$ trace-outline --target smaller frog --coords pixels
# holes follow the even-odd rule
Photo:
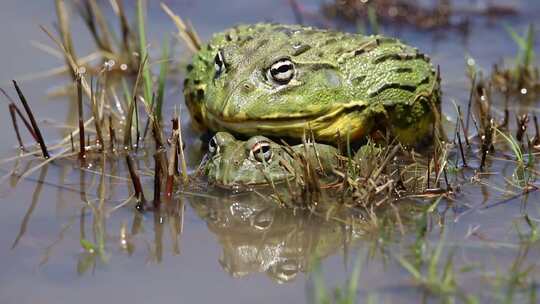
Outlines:
[[[298,158],[302,157],[321,175],[331,174],[333,169],[337,166],[338,158],[338,150],[330,145],[310,143],[296,145],[291,147],[282,146],[263,136],[254,136],[245,141],[237,140],[231,133],[219,132],[209,141],[208,152],[199,169],[208,177],[209,182],[225,188],[232,188],[240,186],[249,186],[266,185],[271,182],[278,183],[294,178],[296,174],[301,172],[301,166]]]

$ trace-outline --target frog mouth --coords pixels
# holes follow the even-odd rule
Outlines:
[[[286,182],[287,180],[291,181],[294,177],[293,173],[288,169],[284,167],[283,170],[283,176],[279,177],[271,177],[268,175],[263,179],[255,181],[240,181],[233,178],[215,177],[212,179],[213,185],[218,187],[218,188],[237,191],[242,192],[251,192],[254,188],[265,187],[272,183],[276,185],[279,185]]]
[[[304,132],[308,128],[317,134],[330,132],[339,130],[343,130],[342,133],[350,128],[349,124],[354,120],[363,121],[359,124],[365,123],[365,119],[366,103],[362,101],[348,103],[346,106],[342,104],[338,107],[329,110],[316,113],[300,115],[290,115],[287,117],[273,117],[247,118],[239,116],[231,118],[218,114],[217,115],[211,111],[207,111],[207,118],[209,122],[214,129],[225,129],[229,131],[245,134],[278,135],[292,136],[295,137]],[[337,134],[328,134],[328,136],[334,136]]]
[[[251,122],[256,123],[279,123],[281,124],[289,122],[305,122],[312,121],[319,118],[326,116],[334,111],[333,109],[326,111],[322,111],[311,113],[297,114],[287,113],[283,113],[283,115],[279,115],[269,116],[257,118],[248,118],[244,113],[240,113],[235,115],[227,115],[223,112],[211,109],[207,109],[207,116],[210,121],[216,121],[220,123],[237,124],[242,124]]]

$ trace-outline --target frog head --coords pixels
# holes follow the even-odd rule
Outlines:
[[[254,186],[262,184],[267,184],[269,181],[278,182],[282,181],[293,176],[293,172],[288,170],[286,164],[291,163],[291,158],[280,145],[263,136],[255,136],[245,141],[235,139],[231,134],[224,132],[219,132],[209,141],[207,159],[203,165],[205,173],[211,183],[227,188],[235,186]]]
[[[276,184],[303,174],[306,165],[310,166],[323,182],[332,182],[335,178],[332,170],[337,166],[338,150],[334,147],[329,145],[316,143],[306,143],[293,146],[282,146],[263,136],[254,136],[245,141],[239,140],[229,133],[219,131],[209,142],[207,155],[201,167],[210,182],[225,188],[232,188],[240,186],[248,186],[266,185],[271,182]]]
[[[239,121],[243,124],[251,122],[258,122],[270,123],[281,120],[278,124],[289,124],[315,117],[319,117],[330,111],[337,95],[343,94],[341,86],[342,78],[337,68],[332,64],[323,60],[306,62],[294,55],[295,49],[307,45],[291,41],[286,35],[282,34],[271,40],[264,37],[254,38],[240,45],[236,44],[228,44],[217,50],[214,59],[214,74],[213,81],[207,87],[207,99],[214,101],[208,104],[208,111],[212,118],[232,127]]]
[[[252,28],[241,26],[227,32],[215,35],[206,49],[200,52],[195,58],[188,76],[186,99],[192,115],[204,125],[215,131],[226,131],[251,136],[259,134],[297,137],[309,126],[316,131],[320,129],[314,119],[333,115],[342,108],[340,102],[345,102],[351,99],[349,92],[343,88],[347,81],[332,57],[321,58],[310,49],[317,48],[310,42],[319,43],[321,33],[315,32],[311,38],[303,36],[291,39],[295,31],[301,31],[301,27],[290,26],[274,29],[272,36],[257,35],[257,31],[267,31],[270,26],[261,24]],[[198,89],[194,82],[199,84]]]

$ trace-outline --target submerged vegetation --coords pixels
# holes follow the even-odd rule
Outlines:
[[[137,1],[135,20],[129,20],[122,0],[111,0],[115,21],[106,20],[102,7],[94,1],[77,1],[75,6],[97,47],[89,56],[78,57],[72,38],[69,9],[64,1],[56,0],[58,19],[57,34],[42,28],[63,54],[70,83],[65,90],[77,112],[77,126],[71,126],[66,137],[55,143],[43,137],[30,105],[17,81],[13,83],[23,111],[7,91],[2,90],[7,100],[20,155],[1,161],[15,163],[14,169],[6,175],[13,183],[38,171],[43,181],[50,163],[66,161],[79,168],[81,208],[79,217],[73,219],[66,229],[79,220],[81,253],[76,269],[81,274],[109,260],[110,239],[119,240],[121,251],[131,256],[135,250],[134,238],[142,229],[144,211],[152,211],[155,241],[150,251],[153,261],[160,262],[163,257],[163,235],[168,224],[174,254],[179,254],[187,197],[196,212],[220,241],[224,252],[220,262],[223,269],[236,277],[252,272],[264,272],[275,281],[282,283],[294,279],[298,273],[312,271],[314,303],[356,303],[364,261],[358,257],[345,287],[330,293],[325,288],[319,262],[312,257],[323,258],[342,249],[344,254],[357,238],[369,240],[372,248],[367,249],[367,258],[387,260],[403,268],[413,287],[450,304],[455,298],[468,304],[488,300],[510,303],[517,298],[536,303],[535,267],[526,257],[538,242],[537,219],[525,214],[515,224],[518,242],[486,241],[474,226],[469,228],[464,246],[478,246],[478,242],[515,249],[517,256],[508,269],[498,269],[495,273],[473,265],[456,266],[456,245],[446,240],[446,214],[455,211],[456,218],[475,210],[486,209],[524,197],[538,190],[536,158],[540,144],[537,115],[529,110],[518,109],[512,104],[537,102],[539,72],[534,59],[534,30],[532,25],[524,36],[507,29],[520,49],[515,61],[511,66],[496,66],[488,76],[483,76],[474,64],[469,64],[470,94],[466,110],[457,105],[451,128],[443,128],[443,115],[437,119],[429,149],[406,147],[379,133],[379,140],[369,140],[355,157],[346,137],[339,144],[339,164],[333,172],[339,179],[331,184],[322,183],[317,168],[284,142],[282,146],[300,166],[293,179],[261,189],[255,187],[223,193],[189,170],[197,166],[185,154],[196,147],[185,144],[180,104],[171,116],[164,108],[168,103],[166,89],[180,69],[174,64],[170,37],[164,37],[159,59],[152,59],[146,34],[145,6],[142,0]],[[420,10],[415,20],[408,18],[399,21],[425,28],[449,26],[452,13],[446,1],[441,1],[437,10]],[[367,14],[384,21],[395,7],[404,16],[416,6],[401,7],[400,1],[380,1],[373,7],[358,6],[347,19],[357,19]],[[162,3],[163,9],[177,27],[178,36],[190,52],[198,50],[202,42],[193,28]],[[268,248],[285,248],[281,256],[259,262],[258,268],[234,250],[239,246],[260,254],[261,242]],[[135,207],[131,229],[123,221],[117,234],[106,230],[106,222],[113,212],[125,206]],[[472,188],[499,194],[500,201],[467,205],[459,200]],[[472,279],[483,278],[494,291],[489,294],[469,290],[463,281]],[[128,184],[127,197],[112,199],[107,186],[108,181]],[[25,232],[41,189],[36,187],[33,200],[14,243],[15,248]],[[341,16],[343,8],[337,5],[325,7],[326,13]],[[25,145],[22,130],[26,130],[38,145]],[[439,232],[440,240],[434,246],[428,237],[432,231]],[[378,294],[367,292],[366,303],[377,303]],[[303,144],[315,143],[307,129]],[[395,246],[396,239],[403,240],[408,250]],[[496,7],[489,14],[512,11]],[[492,176],[501,173],[503,182],[493,181]],[[242,204],[238,196],[246,196],[250,205]],[[152,183],[152,197],[143,185]],[[237,238],[228,236],[239,231],[245,233]],[[254,241],[250,243],[243,238],[248,233]],[[91,197],[86,185],[97,193]],[[417,236],[412,240],[406,239],[411,233]],[[47,263],[48,250],[41,263]],[[109,26],[117,22],[119,29]],[[87,225],[89,214],[93,222]],[[253,255],[262,260],[262,254]]]

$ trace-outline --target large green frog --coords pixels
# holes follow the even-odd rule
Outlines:
[[[332,170],[337,166],[338,158],[338,150],[331,146],[323,144],[309,143],[297,145],[290,147],[282,146],[263,136],[255,136],[245,141],[235,139],[231,134],[224,132],[218,132],[209,142],[206,158],[201,165],[201,170],[208,178],[209,182],[225,188],[231,188],[239,186],[253,186],[269,184],[270,182],[279,183],[294,177],[298,174],[302,174],[302,161],[310,166],[323,178],[332,176]]]
[[[395,39],[379,36],[368,36],[317,29],[295,25],[257,24],[253,25],[241,25],[215,35],[194,57],[192,63],[188,65],[188,72],[184,86],[185,99],[195,125],[204,130],[229,132],[246,136],[263,135],[267,136],[300,138],[306,129],[311,129],[317,140],[336,142],[338,137],[348,137],[352,140],[363,138],[380,129],[390,130],[402,143],[410,144],[415,143],[430,133],[440,102],[439,78],[428,57],[413,47],[406,45]]]

